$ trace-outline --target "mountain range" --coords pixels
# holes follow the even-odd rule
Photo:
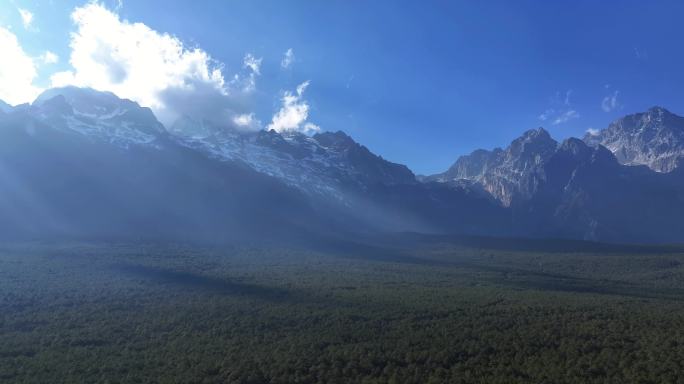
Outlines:
[[[0,102],[0,236],[7,238],[45,238],[168,239],[226,241],[305,238],[353,233],[403,231],[507,236],[558,237],[619,242],[682,242],[684,234],[680,219],[684,213],[684,176],[680,162],[684,154],[684,119],[658,107],[620,119],[604,130],[558,143],[543,128],[527,131],[504,149],[479,150],[460,158],[444,173],[419,178],[405,166],[382,159],[341,131],[320,133],[310,136],[298,132],[242,131],[215,126],[211,122],[182,117],[167,130],[149,109],[106,92],[69,87],[47,90],[32,103],[13,107]]]

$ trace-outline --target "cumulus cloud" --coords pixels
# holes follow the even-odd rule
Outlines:
[[[211,58],[209,54],[199,48],[186,46],[176,36],[155,31],[143,23],[121,20],[119,15],[95,1],[75,9],[70,16],[77,29],[71,34],[70,49],[70,62],[72,69],[54,74],[51,78],[52,86],[72,85],[113,92],[121,97],[130,99],[153,109],[160,121],[168,126],[181,117],[210,121],[216,124],[236,127],[235,117],[247,113],[247,101],[242,89],[232,87],[224,78],[222,65]],[[258,73],[261,60],[248,55],[244,63],[251,70],[253,75]]]
[[[25,9],[19,8],[18,7],[18,11],[22,20],[22,23],[25,29],[27,29],[31,28],[34,16],[31,12]]]
[[[572,90],[567,90],[565,93],[557,92],[553,98],[549,101],[550,107],[538,116],[539,121],[550,121],[552,125],[559,125],[580,117],[580,115],[573,107],[571,101]]]
[[[0,99],[10,104],[14,105],[33,101],[42,90],[38,87],[34,86],[33,82],[37,75],[36,66],[33,59],[24,52],[15,35],[5,28],[0,27],[0,62]]]
[[[320,127],[312,123],[307,121],[310,107],[307,101],[303,99],[303,94],[309,85],[309,81],[305,81],[298,86],[295,93],[288,91],[285,92],[282,98],[282,105],[279,111],[273,116],[272,121],[267,127],[268,130],[272,129],[278,132],[283,132],[294,131],[309,134],[320,131]]]
[[[601,108],[606,112],[610,112],[616,109],[621,108],[621,105],[618,100],[619,91],[615,90],[612,94],[607,96],[603,98],[601,105]]]
[[[285,53],[282,60],[281,61],[281,68],[286,69],[290,67],[294,62],[295,60],[295,56],[292,48],[289,48]]]
[[[59,60],[59,56],[54,53],[48,50],[47,50],[39,57],[40,61],[45,64],[54,64],[58,62]]]

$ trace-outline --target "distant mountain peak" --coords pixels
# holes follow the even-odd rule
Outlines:
[[[334,132],[326,132],[316,133],[313,137],[317,142],[324,146],[329,147],[336,147],[340,148],[349,147],[357,144],[351,137],[339,129],[338,131]]]
[[[537,169],[545,163],[557,150],[558,144],[543,127],[525,131],[522,135],[513,140],[509,146],[504,149],[497,148],[491,151],[479,149],[466,156],[461,157],[444,173],[423,178],[424,180],[431,181],[447,182],[453,185],[462,185],[464,180],[478,184],[502,204],[507,206],[513,203],[518,198],[529,196],[534,188],[534,182],[530,181]]]
[[[584,141],[591,145],[602,145],[609,149],[616,157],[620,163],[627,165],[645,165],[658,172],[669,172],[675,169],[684,155],[684,118],[677,115],[660,106],[654,106],[644,112],[627,115],[614,121],[607,128],[595,133],[585,135]]]
[[[80,133],[90,138],[112,142],[123,147],[127,147],[131,145],[150,144],[166,134],[166,130],[156,118],[151,110],[127,99],[122,99],[110,92],[102,92],[89,88],[69,87],[49,89],[40,94],[28,109],[39,120],[48,125],[69,131]]]
[[[672,114],[670,111],[663,107],[659,106],[651,106],[647,111],[647,113],[666,114]]]
[[[201,151],[220,160],[241,162],[262,173],[279,178],[287,184],[312,194],[331,195],[343,199],[345,189],[366,188],[373,185],[417,184],[414,174],[404,166],[389,162],[374,154],[342,131],[317,133],[311,136],[295,131],[278,132],[274,130],[262,130],[254,132],[239,132],[228,129],[215,129],[200,122],[190,119],[182,123],[190,126],[179,127],[175,125],[169,130],[182,144]],[[188,132],[202,132],[196,135],[188,135]]]
[[[169,224],[168,234],[214,230],[219,237],[251,224],[249,232],[263,238],[263,229],[313,222],[315,227],[331,223],[353,231],[361,224],[377,229],[488,232],[495,228],[526,236],[556,236],[623,241],[681,241],[684,185],[679,171],[661,175],[644,167],[629,167],[618,164],[645,164],[665,172],[684,154],[684,119],[658,106],[617,120],[606,129],[582,140],[570,138],[558,143],[543,127],[526,131],[503,149],[477,150],[458,159],[446,172],[420,179],[445,183],[420,183],[407,167],[383,159],[342,131],[320,133],[310,136],[296,132],[226,130],[220,123],[185,116],[167,132],[150,110],[110,93],[69,87],[45,91],[32,105],[14,106],[9,114],[0,113],[0,151],[11,176],[31,182],[29,195],[9,184],[9,203],[0,204],[0,234],[25,222],[29,232],[34,225],[52,232],[52,216],[58,233],[74,224],[86,232],[106,237],[114,223],[124,234],[138,234]]]
[[[5,102],[1,100],[0,101],[0,112],[8,113],[12,110],[12,106]]]
[[[135,103],[127,99],[122,99],[115,95],[114,93],[106,91],[98,91],[92,88],[71,86],[67,86],[63,87],[57,87],[48,89],[44,91],[33,101],[32,105],[36,106],[40,106],[46,101],[55,97],[60,96],[64,97],[70,104],[91,104],[94,106],[100,106],[108,104],[118,104],[124,102]]]
[[[559,146],[559,150],[564,150],[577,151],[582,150],[586,148],[588,149],[588,147],[586,143],[578,138],[571,137],[564,140],[563,141]]]
[[[552,142],[550,141],[556,142],[552,138],[548,131],[542,127],[538,127],[538,128],[525,131],[524,133],[514,140],[512,144],[518,141],[524,141],[528,142],[537,141]]]
[[[558,144],[550,135],[546,130],[542,128],[525,131],[521,136],[514,140],[506,149],[507,162],[519,163],[524,163],[534,159],[533,161],[539,161],[539,158],[546,158],[555,150]]]
[[[548,131],[542,127],[539,127],[535,129],[530,129],[524,132],[520,137],[523,138],[528,138],[532,139],[537,138],[551,138],[551,137]]]

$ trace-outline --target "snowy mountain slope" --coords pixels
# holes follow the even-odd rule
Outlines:
[[[11,105],[8,104],[1,100],[0,101],[0,114],[5,113],[9,113],[13,109]]]
[[[647,116],[629,117],[613,128],[625,138],[624,130],[635,130],[638,140],[614,140],[654,156],[632,155],[629,165],[647,158],[651,167],[662,165],[671,172],[656,172],[644,166],[623,166],[612,152],[599,144],[570,138],[558,144],[543,128],[527,131],[504,149],[479,150],[458,159],[448,171],[418,180],[407,167],[386,161],[342,132],[327,132],[309,136],[300,133],[267,131],[244,132],[182,118],[167,131],[149,110],[109,93],[77,88],[60,88],[45,92],[31,105],[14,106],[0,113],[0,233],[35,236],[120,236],[183,237],[195,239],[238,239],[330,233],[362,231],[396,231],[558,237],[616,241],[684,241],[681,218],[684,214],[684,170],[670,166],[676,157],[678,119],[660,110],[648,111]]]
[[[342,199],[347,189],[367,189],[370,185],[379,183],[388,185],[407,184],[416,184],[417,182],[412,172],[404,166],[388,162],[357,143],[341,131],[320,133],[310,137],[301,133],[293,132],[280,133],[273,131],[242,132],[229,129],[213,127],[207,122],[196,122],[193,126],[188,119],[182,119],[182,127],[175,126],[171,130],[179,142],[191,148],[207,153],[217,159],[242,162],[258,171],[278,178],[290,185],[309,193],[329,195]]]
[[[80,88],[61,88],[46,92],[31,105],[13,108],[8,114],[0,115],[0,176],[5,182],[0,189],[0,233],[30,236],[98,236],[179,237],[191,239],[242,239],[275,238],[278,234],[337,233],[373,230],[451,232],[475,234],[504,233],[507,225],[506,212],[488,199],[457,189],[419,183],[406,167],[385,161],[341,132],[319,134],[312,137],[299,134],[260,131],[248,133],[221,129],[205,124],[193,125],[194,133],[179,135],[179,129],[195,123],[186,119],[169,134],[149,110],[110,94]]]
[[[125,148],[131,145],[157,145],[160,138],[167,135],[166,131],[163,126],[159,123],[150,109],[141,107],[136,103],[129,100],[121,99],[111,93],[73,87],[51,89],[44,92],[31,104],[29,114],[39,121],[49,126],[66,131],[74,131],[94,139],[103,140]]]

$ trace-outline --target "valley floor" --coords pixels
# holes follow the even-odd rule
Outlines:
[[[42,383],[75,382],[110,383],[621,383],[684,383],[684,249],[659,248],[559,250],[542,244],[533,249],[500,242],[493,246],[466,244],[441,239],[393,246],[358,246],[339,251],[311,251],[267,248],[213,248],[120,244],[5,244],[0,247],[0,382]]]

